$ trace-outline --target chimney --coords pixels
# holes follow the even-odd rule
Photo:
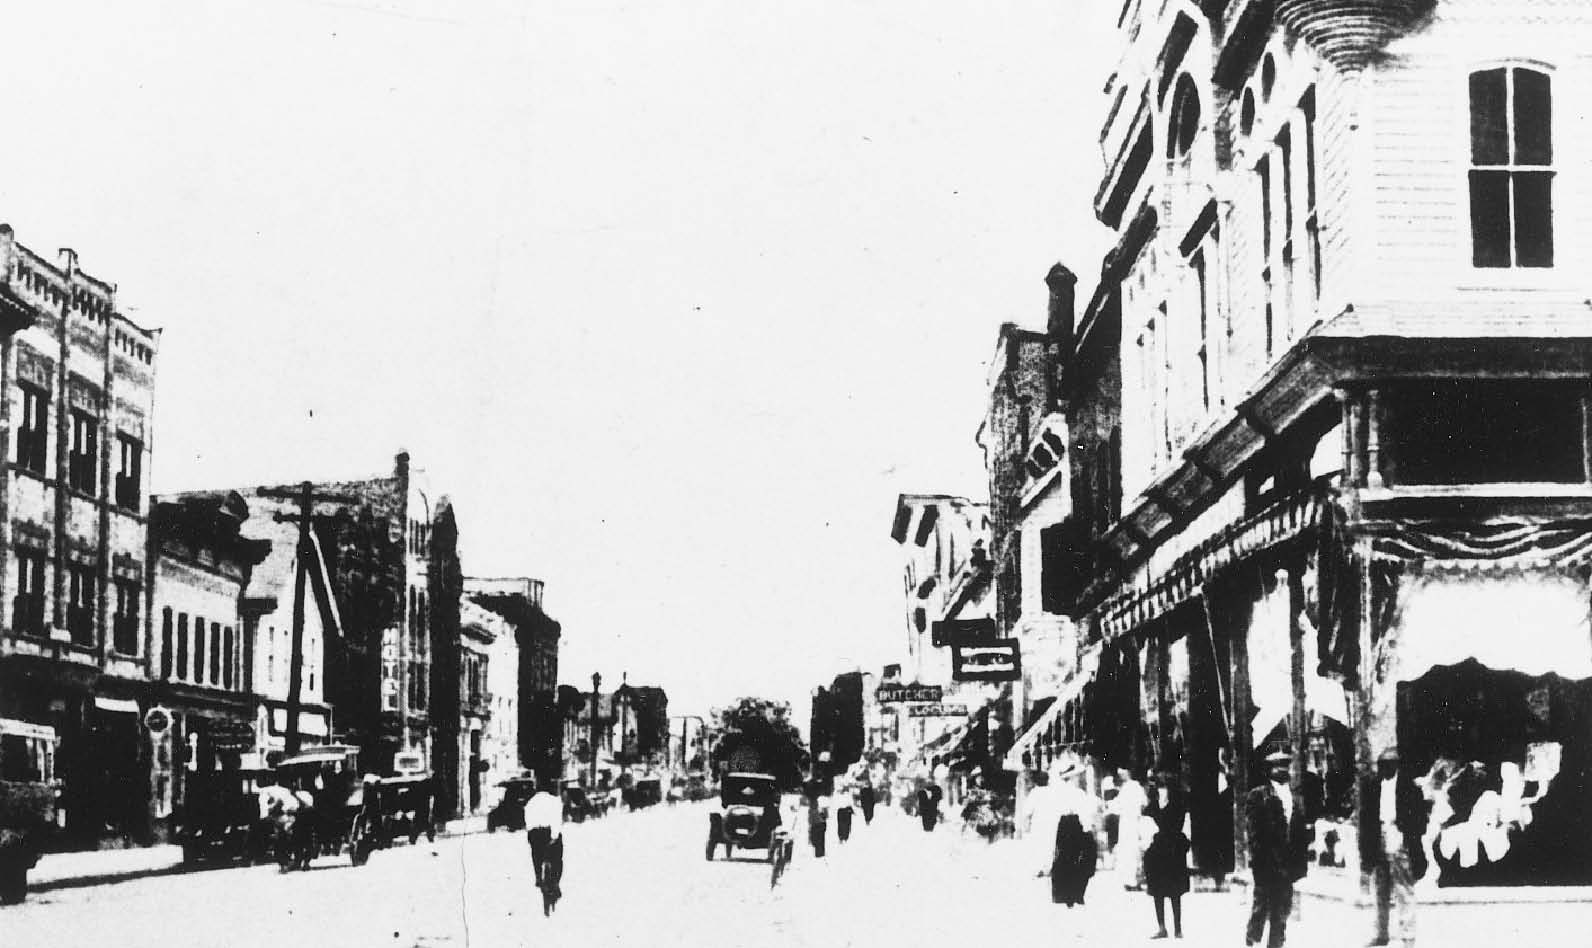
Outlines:
[[[7,223],[0,223],[0,286],[9,286],[14,268],[14,247],[15,241],[13,228]]]
[[[1053,341],[1060,344],[1064,353],[1070,353],[1073,336],[1075,313],[1075,294],[1076,276],[1060,262],[1050,269],[1045,279],[1049,292],[1047,331]]]

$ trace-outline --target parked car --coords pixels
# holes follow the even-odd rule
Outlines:
[[[0,905],[22,902],[26,898],[28,873],[35,865],[54,823],[58,787],[53,774],[53,761],[57,741],[53,727],[0,718]]]
[[[566,781],[563,788],[564,814],[566,821],[577,823],[604,815],[606,811],[606,796],[591,797],[577,781]]]
[[[718,805],[709,815],[710,825],[705,858],[712,860],[718,846],[724,845],[726,857],[732,857],[736,849],[768,850],[776,832],[782,824],[781,811],[781,796],[777,781],[772,775],[753,773],[731,773],[725,775],[721,783]]]
[[[245,860],[251,863],[269,858],[272,830],[270,821],[262,816],[259,800],[260,788],[275,782],[275,772],[267,769],[238,769],[217,771],[196,771],[188,776],[181,810],[174,814],[175,836],[182,849],[184,862],[190,864],[205,860]]]

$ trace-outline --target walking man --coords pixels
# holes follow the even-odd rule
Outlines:
[[[917,793],[917,809],[924,831],[929,832],[933,831],[938,820],[940,802],[942,798],[942,790],[937,783],[930,781],[920,788]]]
[[[1269,928],[1266,948],[1280,948],[1284,945],[1286,924],[1294,896],[1294,883],[1304,876],[1308,862],[1303,811],[1288,784],[1292,754],[1278,749],[1265,758],[1270,772],[1268,782],[1248,792],[1244,801],[1250,864],[1253,875],[1253,904],[1246,931],[1246,945],[1253,946],[1260,942],[1263,929]]]
[[[846,842],[850,836],[853,814],[853,792],[850,784],[843,784],[836,791],[833,801],[837,830],[837,840],[842,844]]]
[[[871,824],[876,804],[876,794],[870,779],[865,779],[858,793],[858,801],[863,814],[865,824]]]
[[[1362,811],[1361,852],[1362,864],[1370,868],[1374,876],[1377,904],[1375,932],[1369,946],[1386,946],[1395,934],[1406,948],[1413,945],[1416,933],[1414,883],[1424,875],[1427,867],[1423,839],[1428,819],[1428,805],[1421,791],[1402,769],[1396,747],[1382,752],[1377,764],[1377,777],[1366,786]],[[1390,928],[1390,919],[1397,923]]]
[[[563,842],[562,838],[563,806],[559,796],[550,786],[541,785],[525,804],[524,815],[527,837],[531,850],[536,884],[542,893],[544,914],[550,915],[561,895],[561,881],[563,869]]]

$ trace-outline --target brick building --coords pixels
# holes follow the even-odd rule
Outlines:
[[[115,286],[85,273],[69,249],[52,264],[16,241],[9,226],[0,225],[0,322],[8,332],[0,359],[0,427],[5,434],[0,480],[0,583],[6,605],[0,642],[0,717],[47,730],[54,744],[55,774],[62,782],[62,838],[70,845],[93,845],[106,837],[143,837],[148,833],[147,759],[151,752],[141,718],[147,707],[148,651],[145,623],[150,587],[146,573],[146,488],[158,333],[136,325],[117,310]]]
[[[1265,748],[1291,748],[1294,788],[1321,840],[1334,831],[1344,866],[1317,866],[1310,884],[1357,892],[1355,839],[1371,815],[1358,805],[1379,752],[1396,745],[1408,770],[1431,775],[1433,873],[1441,888],[1591,884],[1592,828],[1579,816],[1592,800],[1592,663],[1586,566],[1592,554],[1592,317],[1583,258],[1592,242],[1583,147],[1592,129],[1576,98],[1588,86],[1592,4],[1581,0],[1356,3],[1345,0],[1128,1],[1121,12],[1121,58],[1107,84],[1098,216],[1119,234],[1064,360],[1073,485],[1070,567],[1057,573],[1056,603],[1077,621],[1078,648],[1098,654],[1090,683],[1047,726],[1052,741],[1087,748],[1098,764],[1154,772],[1189,814],[1196,870],[1217,877],[1243,865],[1243,822],[1233,805],[1257,781]],[[1449,857],[1480,813],[1454,788],[1468,781],[1500,786],[1512,813],[1502,846],[1468,866]]]
[[[149,521],[150,573],[153,589],[149,646],[152,680],[145,699],[165,725],[149,729],[149,801],[157,835],[168,835],[174,813],[179,813],[192,792],[204,795],[204,782],[225,771],[236,770],[256,751],[256,701],[253,693],[255,644],[244,622],[243,597],[254,570],[271,549],[271,541],[246,538],[240,529],[249,516],[249,507],[239,494],[152,498]]]

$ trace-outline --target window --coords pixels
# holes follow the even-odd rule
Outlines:
[[[178,615],[177,638],[177,657],[176,678],[181,679],[187,679],[189,667],[189,616],[184,613]]]
[[[115,610],[113,620],[113,649],[124,656],[138,654],[139,606],[141,591],[139,584],[131,580],[119,579],[115,581]]]
[[[1179,79],[1175,90],[1167,139],[1167,158],[1179,158],[1187,154],[1199,132],[1201,114],[1198,92],[1193,80],[1185,73]]]
[[[1469,180],[1473,265],[1479,268],[1553,267],[1552,191],[1551,84],[1548,75],[1528,68],[1502,67],[1472,73],[1469,78],[1471,157]]]
[[[210,663],[208,680],[212,686],[223,685],[224,656],[222,645],[222,628],[219,622],[212,622],[210,626]]]
[[[73,644],[89,647],[94,646],[96,637],[95,620],[95,606],[97,599],[97,577],[93,567],[74,565],[68,567],[68,580],[69,592],[67,625]]]
[[[275,685],[278,681],[276,665],[278,638],[275,627],[268,627],[267,680],[269,685]]]
[[[1262,259],[1262,272],[1264,315],[1265,354],[1268,360],[1273,354],[1275,337],[1273,300],[1272,269],[1271,265],[1273,241],[1272,232],[1272,193],[1269,155],[1261,159],[1257,166],[1257,172],[1261,201]]]
[[[1246,88],[1242,100],[1240,120],[1240,132],[1245,136],[1252,134],[1256,117],[1256,108],[1253,90]]]
[[[174,644],[173,635],[173,611],[169,606],[162,610],[161,654],[160,663],[160,678],[168,679],[172,676],[174,658],[173,651]]]
[[[74,411],[72,415],[72,427],[68,474],[69,485],[72,489],[92,494],[96,491],[96,474],[98,466],[98,424],[96,419],[86,413]]]
[[[235,636],[234,627],[228,626],[222,629],[223,652],[222,675],[222,685],[230,690],[234,685],[235,649]]]
[[[193,625],[193,650],[194,658],[192,680],[196,683],[203,683],[205,672],[206,641],[208,633],[206,621],[201,617],[195,617]]]
[[[17,433],[17,463],[20,468],[44,475],[47,469],[48,423],[49,393],[43,389],[24,383],[19,386],[22,393],[22,415]]]
[[[1209,409],[1211,404],[1212,384],[1212,355],[1209,334],[1209,277],[1204,250],[1200,250],[1190,259],[1196,282],[1199,343],[1196,352],[1200,365],[1202,407]]]
[[[1309,266],[1313,298],[1319,300],[1321,292],[1321,247],[1317,209],[1317,191],[1316,98],[1313,86],[1306,93],[1301,103],[1304,136],[1306,193],[1305,223]]]
[[[115,478],[114,495],[115,503],[122,508],[137,511],[141,505],[141,461],[143,449],[141,441],[124,434],[118,436],[119,456],[119,468]]]
[[[1382,395],[1383,415],[1381,467],[1386,483],[1440,485],[1502,483],[1583,483],[1587,482],[1583,387],[1574,383],[1491,381],[1416,383],[1386,390]]]
[[[39,551],[18,549],[16,553],[18,590],[13,609],[13,633],[43,637],[47,634],[45,619],[45,554]]]

